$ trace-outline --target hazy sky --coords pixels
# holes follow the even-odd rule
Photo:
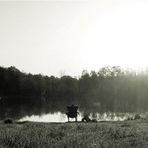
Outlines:
[[[70,0],[66,0],[26,1],[21,0],[19,1],[10,1],[0,1],[0,65],[7,67],[13,65],[26,72],[37,73],[41,73],[47,75],[54,75],[58,76],[62,73],[74,76],[77,76],[81,74],[82,70],[87,69],[88,71],[93,70],[98,71],[100,67],[108,65],[118,65],[124,67],[139,68],[148,67],[148,0]]]

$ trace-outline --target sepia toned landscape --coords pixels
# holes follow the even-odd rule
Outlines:
[[[123,71],[120,67],[108,67],[100,69],[98,73],[94,72],[88,73],[84,71],[79,79],[73,78],[69,76],[64,76],[60,78],[51,76],[51,77],[40,75],[25,74],[14,67],[5,68],[1,66],[0,71],[0,79],[1,83],[0,88],[2,96],[0,102],[1,119],[0,126],[0,146],[6,148],[13,147],[20,148],[49,147],[53,148],[66,147],[73,148],[78,147],[87,148],[92,147],[90,148],[131,147],[136,148],[143,147],[147,147],[148,141],[148,115],[147,108],[148,104],[147,100],[148,92],[147,90],[148,86],[148,76],[146,72],[136,73],[127,71]],[[68,123],[66,106],[71,104],[77,104],[79,109],[76,117],[78,116],[77,122],[70,118]]]
[[[148,148],[148,59],[148,1],[146,0],[0,0],[0,148]]]

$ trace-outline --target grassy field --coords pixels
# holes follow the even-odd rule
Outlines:
[[[148,120],[139,121],[141,120],[134,121],[114,122],[109,122],[87,123],[36,123],[30,122],[22,124],[12,123],[14,124],[8,124],[0,123],[0,148],[132,148],[130,147],[137,148],[148,148]]]

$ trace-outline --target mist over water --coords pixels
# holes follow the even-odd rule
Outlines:
[[[31,98],[26,99],[26,103],[23,103],[25,102],[24,100],[21,104],[20,98],[14,98],[10,100],[5,99],[1,99],[0,110],[0,118],[3,119],[8,118],[12,118],[21,121],[25,121],[44,122],[68,122],[66,114],[67,110],[67,105],[70,105],[70,103],[63,102],[59,101],[47,103],[39,102],[34,102],[34,98],[31,102]],[[78,122],[79,121],[81,121],[85,114],[89,114],[90,119],[94,119],[98,121],[123,121],[129,119],[134,119],[136,112],[120,112],[120,110],[119,110],[115,112],[111,111],[106,111],[105,109],[101,108],[100,104],[97,102],[89,102],[82,102],[79,106]],[[142,116],[146,116],[145,111],[142,115],[141,113]],[[76,119],[71,119],[72,122]],[[77,104],[79,103],[74,103]]]
[[[38,115],[26,116],[20,119],[19,121],[26,121],[41,122],[66,122],[67,119],[65,114],[63,114],[59,112],[55,113],[52,114],[50,113],[48,114],[44,114],[40,116]]]
[[[134,117],[138,114],[132,113],[113,113],[109,112],[111,113],[101,113],[103,114],[97,113],[91,113],[90,112],[89,117],[91,120],[94,119],[97,121],[118,121],[133,120],[136,118]],[[66,122],[68,121],[67,118],[66,114],[59,112],[58,112],[51,114],[52,113],[46,114],[44,114],[40,116],[36,115],[28,116],[26,116],[20,119],[19,121],[23,122],[24,121],[41,122]],[[148,116],[148,114],[144,113],[146,114],[139,114],[140,118],[144,119],[145,117],[145,120]],[[83,115],[83,113],[79,113],[78,117],[78,121],[82,121]],[[70,121],[75,121],[75,119],[70,119]]]
[[[26,116],[20,119],[19,121],[26,121],[41,122],[67,122],[67,118],[66,114],[59,112],[55,112],[57,113],[42,114],[44,115],[38,116],[39,115]],[[82,115],[80,114],[79,113],[78,120],[79,121],[82,119]],[[75,121],[75,119],[71,119],[71,121]]]

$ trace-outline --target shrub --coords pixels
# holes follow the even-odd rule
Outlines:
[[[7,118],[9,119],[5,119],[4,122],[6,124],[12,124],[13,123],[13,119]]]
[[[136,120],[141,118],[139,114],[136,114],[134,119]]]

